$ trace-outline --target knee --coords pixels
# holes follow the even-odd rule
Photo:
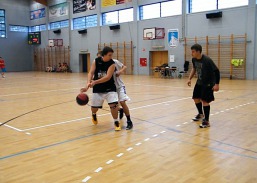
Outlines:
[[[118,108],[118,104],[111,104],[113,105],[109,105],[111,110],[119,109]]]

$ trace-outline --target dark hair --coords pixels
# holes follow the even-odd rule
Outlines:
[[[202,53],[202,46],[199,44],[193,44],[195,45],[191,46],[191,50],[200,51],[198,52]]]
[[[114,53],[113,49],[111,47],[105,46],[107,47],[104,47],[101,53],[102,53],[102,56],[104,56],[108,54],[109,52]]]

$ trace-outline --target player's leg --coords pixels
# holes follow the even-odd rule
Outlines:
[[[204,88],[203,86],[202,93],[202,101],[204,113],[204,118],[202,122],[202,124],[200,124],[200,128],[205,128],[210,127],[209,117],[210,115],[210,104],[213,100],[214,102],[214,97],[213,93],[212,86],[205,86]]]
[[[126,129],[129,130],[133,128],[133,124],[130,116],[130,112],[128,107],[126,103],[126,101],[129,101],[130,99],[126,93],[126,89],[124,85],[123,87],[119,88],[117,91],[119,99],[119,101],[122,107],[122,112],[123,110],[125,114],[127,119],[127,125]],[[121,110],[120,113],[121,115]]]
[[[102,107],[104,100],[105,99],[101,96],[104,94],[97,93],[93,93],[92,98],[91,104],[92,108],[91,106],[92,116],[92,120],[93,124],[97,125],[98,123],[97,116],[96,114],[99,108],[103,108]]]
[[[114,122],[115,127],[115,131],[119,131],[121,130],[121,126],[119,121],[118,118],[118,109],[119,111],[118,102],[118,94],[115,92],[110,92],[104,95],[106,96],[104,97],[107,101],[109,106],[110,106],[111,112]]]
[[[201,92],[202,86],[196,84],[194,88],[193,95],[193,97],[192,97],[194,101],[195,105],[197,109],[198,113],[192,120],[194,121],[198,121],[203,118],[203,112],[201,98]]]
[[[0,69],[2,70],[2,74],[1,72],[2,78],[5,78],[5,74],[6,70],[5,68]]]

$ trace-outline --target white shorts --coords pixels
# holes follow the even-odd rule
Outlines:
[[[125,86],[120,87],[122,88],[117,88],[117,90],[119,102],[128,101],[130,101],[130,99],[127,95],[126,93],[126,89]]]
[[[91,106],[94,108],[102,108],[102,106],[104,102],[104,100],[106,100],[108,104],[112,104],[116,103],[117,105],[118,101],[118,94],[115,92],[109,92],[107,93],[93,93],[91,102]]]

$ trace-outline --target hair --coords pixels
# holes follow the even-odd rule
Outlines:
[[[191,46],[191,50],[200,51],[198,52],[202,53],[202,46],[199,44],[193,44],[195,45]]]
[[[104,47],[101,53],[102,53],[102,56],[104,56],[108,54],[109,52],[114,53],[113,49],[111,47],[105,46],[107,47]]]

